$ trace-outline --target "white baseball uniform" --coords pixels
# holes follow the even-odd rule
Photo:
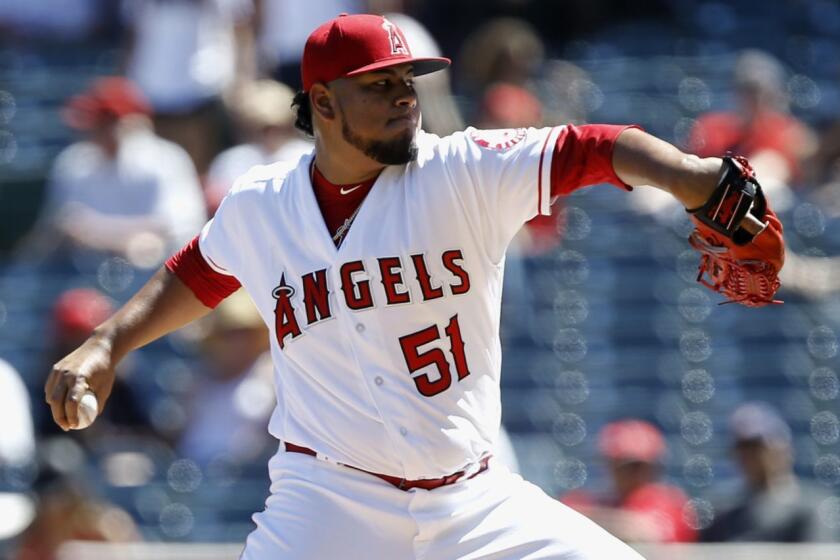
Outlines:
[[[505,249],[525,220],[550,211],[551,198],[587,184],[611,182],[622,187],[611,166],[612,145],[623,127],[563,127],[491,131],[468,130],[443,138],[418,132],[418,158],[407,165],[385,167],[363,202],[342,244],[337,248],[325,226],[310,180],[311,155],[294,165],[285,163],[256,167],[239,180],[197,240],[167,265],[209,306],[241,282],[269,327],[278,401],[268,429],[280,441],[311,449],[318,457],[280,450],[270,463],[271,493],[242,554],[245,559],[385,558],[404,559],[640,558],[636,553],[592,523],[493,462],[485,472],[474,475],[494,447],[501,414],[499,321]],[[431,490],[402,490],[371,474],[378,473],[409,480],[438,478],[465,470],[459,482]]]

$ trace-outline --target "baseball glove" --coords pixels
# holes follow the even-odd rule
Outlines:
[[[713,194],[702,207],[688,211],[696,228],[688,239],[692,247],[702,254],[697,281],[722,294],[731,302],[753,307],[782,302],[772,298],[780,286],[778,274],[784,262],[783,228],[775,213],[769,208],[766,199],[749,163],[743,156],[725,157],[721,177]],[[748,212],[766,225],[758,234],[752,234],[739,225]]]

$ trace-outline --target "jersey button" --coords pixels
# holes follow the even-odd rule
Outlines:
[[[408,432],[406,428],[401,426],[399,430],[401,435],[406,436]]]
[[[383,378],[381,376],[377,376],[374,381],[376,382],[374,383],[378,386],[382,385],[384,382]]]
[[[355,329],[356,327],[357,332],[361,333],[365,331],[365,326],[361,323],[357,323]]]

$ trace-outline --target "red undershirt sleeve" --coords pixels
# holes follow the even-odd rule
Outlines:
[[[636,125],[599,125],[569,125],[563,128],[555,144],[551,165],[551,197],[565,196],[580,188],[601,183],[608,183],[627,190],[632,190],[631,186],[627,185],[618,178],[613,167],[612,159],[615,143],[620,133],[629,128],[641,128]]]
[[[198,236],[196,236],[178,252],[167,260],[165,264],[166,268],[180,279],[196,296],[203,304],[210,308],[214,308],[224,299],[240,288],[241,284],[235,277],[219,273],[209,266],[200,251],[198,244]]]

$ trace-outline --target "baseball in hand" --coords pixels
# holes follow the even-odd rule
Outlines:
[[[86,428],[92,424],[98,415],[98,401],[94,393],[90,391],[86,391],[79,401],[78,412],[78,425],[73,429],[80,430]]]

